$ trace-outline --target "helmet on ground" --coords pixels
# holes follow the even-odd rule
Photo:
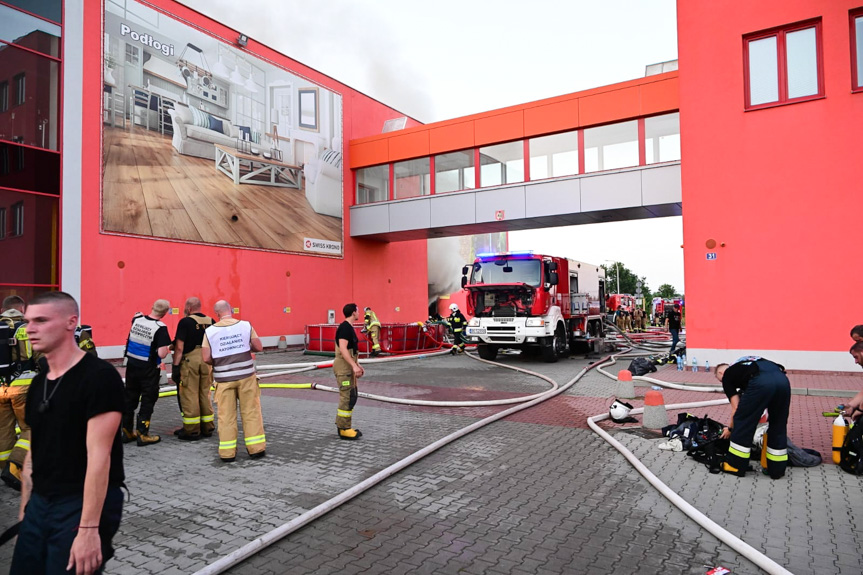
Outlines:
[[[633,406],[630,404],[617,399],[616,398],[610,407],[609,412],[610,417],[615,421],[624,419],[628,417]]]
[[[450,311],[457,311],[459,308],[457,304],[456,303],[452,303],[449,307]]]

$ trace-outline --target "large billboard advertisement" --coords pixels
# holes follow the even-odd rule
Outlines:
[[[102,232],[236,247],[335,256],[342,255],[342,100],[340,95],[135,0],[105,0],[104,42]]]

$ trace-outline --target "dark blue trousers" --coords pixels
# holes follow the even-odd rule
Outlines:
[[[733,419],[733,428],[726,463],[738,469],[747,469],[749,457],[755,430],[765,408],[768,412],[769,425],[767,433],[767,458],[768,474],[776,480],[784,475],[788,463],[787,448],[787,423],[791,396],[790,383],[787,377],[774,362],[758,360],[759,374],[750,381],[748,386],[742,394]]]
[[[77,535],[82,511],[83,495],[76,495],[48,498],[32,493],[26,508],[24,519],[21,523],[10,570],[10,575],[50,575],[67,573],[66,569],[72,544]],[[102,545],[103,564],[95,573],[101,574],[105,564],[114,554],[112,540],[119,527],[122,513],[123,495],[121,488],[109,486],[98,529]],[[68,573],[74,573],[74,569]]]
[[[668,329],[672,337],[672,342],[671,346],[670,353],[674,352],[679,341],[679,329]]]

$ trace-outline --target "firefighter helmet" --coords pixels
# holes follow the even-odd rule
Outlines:
[[[622,420],[628,417],[633,406],[630,404],[617,399],[616,398],[610,407],[609,412],[610,417],[615,421]]]
[[[449,307],[450,311],[453,312],[458,311],[459,308],[457,304],[456,303],[452,303]]]

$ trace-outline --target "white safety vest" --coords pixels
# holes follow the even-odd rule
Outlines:
[[[239,321],[238,323],[226,326],[212,325],[206,329],[205,334],[209,342],[213,364],[213,374],[216,382],[236,381],[255,374],[254,360],[251,354],[251,324],[247,321]]]
[[[146,363],[151,363],[150,356],[153,342],[156,334],[159,329],[166,326],[162,321],[152,319],[146,316],[135,317],[131,327],[126,352],[127,356]],[[158,366],[161,362],[161,358],[156,355],[154,365]]]

